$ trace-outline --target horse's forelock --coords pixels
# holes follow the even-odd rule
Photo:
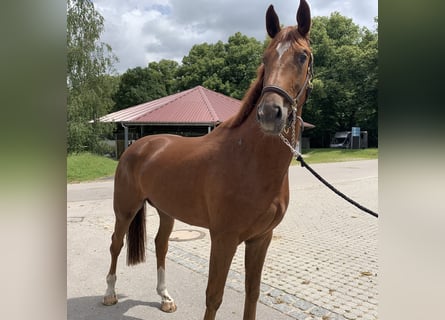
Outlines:
[[[283,30],[273,39],[278,43],[287,41],[294,42],[295,42],[301,45],[305,45],[305,42],[307,42],[309,37],[303,36],[299,33],[297,26],[291,26],[289,27],[283,28]]]

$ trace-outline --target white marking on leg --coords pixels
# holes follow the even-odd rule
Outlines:
[[[281,42],[277,45],[276,50],[277,51],[279,56],[278,59],[280,60],[282,56],[290,47],[291,43],[288,41],[284,42]]]
[[[108,306],[116,304],[118,302],[117,297],[115,291],[116,275],[107,275],[106,281],[107,283],[107,289],[104,297],[102,302],[103,304]]]
[[[107,285],[106,296],[110,296],[115,295],[115,291],[116,275],[108,275],[106,279]]]
[[[157,293],[161,296],[162,300],[162,302],[173,302],[173,300],[169,294],[166,287],[165,272],[164,268],[160,267],[157,271]]]

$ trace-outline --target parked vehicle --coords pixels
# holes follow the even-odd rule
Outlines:
[[[356,145],[353,147],[351,143],[352,135],[351,131],[343,131],[341,132],[336,132],[330,143],[330,147],[333,148],[341,148],[350,149],[359,148],[363,149],[364,148],[368,148],[368,132],[366,131],[361,131],[360,134],[360,138]]]
[[[341,132],[337,132],[332,139],[330,145],[331,148],[350,148],[351,132],[349,131],[345,131]]]

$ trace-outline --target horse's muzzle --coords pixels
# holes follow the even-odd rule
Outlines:
[[[257,119],[259,123],[261,128],[265,133],[277,135],[282,131],[286,124],[288,108],[284,107],[283,104],[274,100],[264,100],[259,103],[257,114]]]

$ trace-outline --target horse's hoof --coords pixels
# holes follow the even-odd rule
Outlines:
[[[112,295],[108,296],[105,296],[102,301],[103,305],[110,306],[116,304],[118,301],[117,297],[115,296],[117,295]]]
[[[163,301],[161,304],[161,310],[165,312],[170,313],[175,312],[177,310],[177,306],[175,305],[174,301]]]

